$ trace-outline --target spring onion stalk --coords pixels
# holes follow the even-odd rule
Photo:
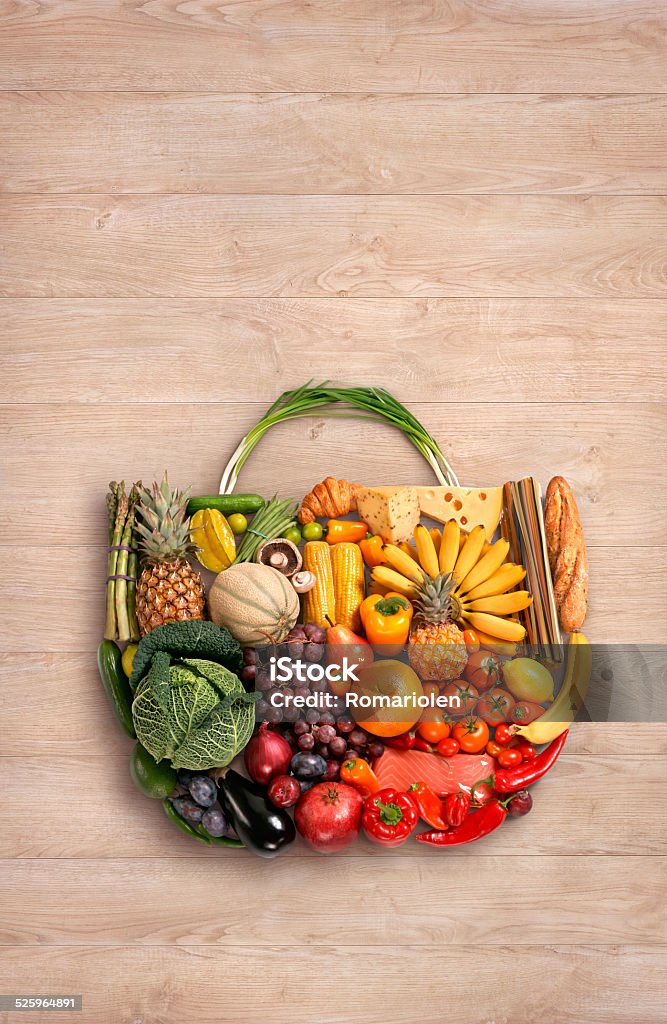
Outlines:
[[[316,414],[330,418],[356,418],[389,423],[400,430],[430,465],[436,477],[442,485],[457,486],[458,480],[437,442],[408,410],[383,387],[342,387],[328,386],[327,382],[312,386],[309,382],[299,388],[284,392],[240,442],[227,464],[220,483],[220,494],[227,494],[233,491],[243,465],[264,434],[275,424]],[[324,408],[338,405],[344,408],[343,412],[321,412]]]
[[[235,563],[252,561],[259,546],[265,540],[282,536],[287,529],[296,524],[296,513],[298,508],[291,498],[280,502],[275,495],[254,516],[237,551]]]

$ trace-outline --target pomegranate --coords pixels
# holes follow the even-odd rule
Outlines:
[[[296,806],[295,820],[298,831],[316,851],[327,854],[340,851],[352,843],[358,836],[360,829],[363,800],[359,792],[353,787],[343,783],[331,781],[316,784],[303,795]]]

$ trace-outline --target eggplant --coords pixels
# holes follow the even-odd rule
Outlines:
[[[231,769],[218,783],[220,804],[233,825],[235,831],[247,848],[257,855],[266,858],[274,857],[295,840],[296,832],[293,820],[285,810],[275,807],[267,798],[264,788]]]

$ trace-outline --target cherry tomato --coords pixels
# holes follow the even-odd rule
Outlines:
[[[510,742],[512,741],[513,737],[509,724],[502,723],[497,725],[494,737],[496,743],[502,746],[509,746]]]
[[[527,724],[541,717],[545,710],[538,704],[528,701],[519,701],[513,707],[511,713],[512,721],[517,724]]]
[[[487,724],[482,719],[471,717],[462,722],[458,722],[454,727],[453,733],[453,737],[458,740],[462,751],[469,753],[478,753],[484,750],[489,739],[489,729]]]
[[[480,648],[480,641],[476,632],[472,629],[468,629],[463,631],[463,639],[469,654],[476,653]]]
[[[420,737],[431,744],[436,744],[450,736],[451,730],[450,725],[441,718],[440,721],[427,721],[421,722],[417,728],[417,732]]]
[[[495,724],[509,721],[512,709],[515,702],[508,692],[501,688],[496,687],[487,691],[477,704],[476,713],[489,724]]]
[[[498,761],[501,766],[505,768],[515,767],[523,762],[523,756],[517,748],[504,748],[498,756]]]
[[[526,741],[519,740],[514,748],[521,753],[524,761],[528,761],[534,759],[536,755],[536,750],[534,746]]]
[[[497,758],[499,754],[504,748],[494,740],[490,740],[486,746],[486,753],[495,758]]]
[[[486,781],[481,781],[474,784],[471,791],[471,800],[475,806],[480,807],[492,801],[495,797],[495,792],[490,784]]]
[[[481,691],[486,691],[498,685],[501,681],[501,661],[497,656],[487,651],[480,650],[469,657],[464,673],[466,679]]]
[[[460,751],[460,744],[458,740],[451,737],[440,741],[437,746],[437,753],[446,758],[455,756]]]
[[[473,711],[479,696],[477,688],[464,680],[458,679],[448,683],[441,689],[441,695],[449,697],[458,697],[460,702],[459,706],[452,705],[447,708],[448,714],[455,718],[458,718]]]

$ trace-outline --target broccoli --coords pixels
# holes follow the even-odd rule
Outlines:
[[[190,620],[164,624],[154,629],[141,639],[134,657],[130,686],[134,692],[140,681],[149,668],[154,654],[160,650],[178,657],[194,657],[213,661],[226,667],[238,675],[243,664],[242,649],[238,642],[227,629],[204,620]]]

